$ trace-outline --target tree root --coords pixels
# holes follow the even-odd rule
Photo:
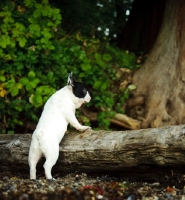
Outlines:
[[[128,108],[136,106],[141,105],[144,103],[144,97],[143,96],[139,96],[134,98],[129,99],[127,103],[127,107],[130,107]]]

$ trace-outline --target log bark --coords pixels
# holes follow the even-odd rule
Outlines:
[[[139,176],[145,176],[146,172],[155,173],[155,174],[160,173],[164,175],[163,168],[166,173],[166,167],[170,170],[178,168],[184,170],[185,160],[185,125],[178,126],[172,126],[139,130],[125,131],[96,131],[90,130],[82,134],[74,133],[67,133],[60,144],[60,156],[54,168],[54,172],[66,172],[79,170],[85,172],[98,173],[102,172],[107,173],[117,172],[118,174],[125,173],[137,174]],[[31,134],[16,134],[14,135],[0,135],[0,169],[26,169],[29,174],[28,161],[27,163],[29,147],[31,139]],[[38,169],[43,171],[43,167],[44,157],[39,162]]]

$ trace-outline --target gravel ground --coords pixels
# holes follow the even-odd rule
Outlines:
[[[165,176],[163,179],[158,182],[149,183],[147,182],[139,182],[127,180],[123,178],[113,177],[107,175],[99,176],[90,176],[85,173],[80,173],[76,172],[63,176],[60,174],[55,175],[56,180],[52,181],[46,180],[44,176],[40,175],[36,181],[28,179],[28,176],[22,173],[0,171],[0,199],[9,200],[33,200],[91,200],[120,200],[124,199],[127,200],[146,199],[151,200],[166,199],[173,200],[177,199],[181,200],[185,200],[185,175],[173,175],[169,177]]]

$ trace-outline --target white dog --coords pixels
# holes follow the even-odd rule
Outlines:
[[[33,134],[30,148],[29,153],[29,158],[28,158],[30,169],[30,179],[36,179],[36,166],[43,153],[46,159],[44,166],[45,171],[45,175],[47,179],[53,179],[51,173],[52,168],[55,164],[58,158],[59,154],[59,144],[63,137],[67,129],[69,123],[75,128],[80,131],[84,131],[92,127],[87,126],[82,126],[78,121],[75,116],[75,109],[79,108],[83,103],[89,102],[91,98],[86,88],[85,84],[75,81],[71,72],[68,78],[67,85],[52,95],[45,104],[44,109],[38,123],[36,129]]]

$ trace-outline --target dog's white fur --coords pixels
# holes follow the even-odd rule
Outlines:
[[[33,134],[29,152],[29,158],[28,158],[30,169],[30,179],[36,179],[36,166],[42,154],[45,156],[46,160],[44,166],[45,171],[45,175],[47,179],[52,179],[51,170],[55,164],[58,158],[59,154],[59,144],[63,137],[67,129],[69,123],[75,128],[80,131],[84,131],[90,128],[89,126],[84,126],[79,123],[75,116],[75,109],[79,108],[84,102],[89,102],[91,98],[88,92],[84,98],[79,98],[74,95],[72,91],[72,85],[68,85],[58,91],[49,98],[44,107],[44,109],[38,123],[36,129]]]

